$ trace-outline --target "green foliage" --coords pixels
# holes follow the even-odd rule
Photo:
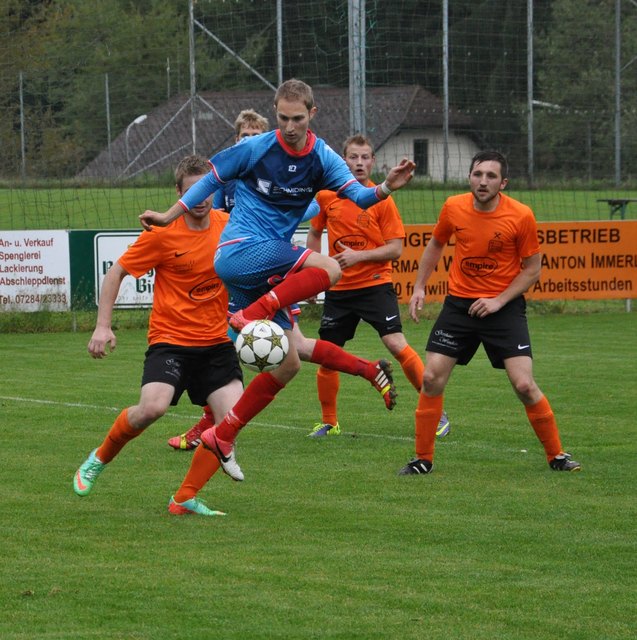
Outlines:
[[[63,178],[74,175],[109,144],[108,136],[115,140],[138,115],[151,111],[176,94],[187,94],[190,88],[188,2],[106,0],[91,3],[84,0],[7,0],[0,6],[0,104],[0,176],[21,175],[20,72],[22,79],[27,177]],[[536,177],[579,176],[590,180],[613,178],[614,148],[614,2],[582,2],[578,0],[534,1],[534,39],[535,99],[560,106],[558,110],[535,109]],[[527,92],[527,0],[509,2],[456,0],[449,6],[449,105],[472,118],[469,134],[481,145],[501,148],[521,168],[526,166]],[[270,83],[276,84],[279,72],[275,2],[207,0],[195,3],[195,73],[197,90],[263,89],[264,83],[238,59],[242,59]],[[367,0],[365,6],[367,28],[365,57],[367,86],[420,84],[440,97],[443,93],[442,42],[442,10],[440,1],[402,0],[391,3]],[[349,79],[348,3],[343,0],[286,3],[283,12],[283,77],[297,76],[315,85],[347,86]],[[632,3],[622,3],[622,66],[621,93],[623,177],[635,179],[636,140],[631,134],[637,125],[634,108],[637,86],[634,62],[637,45],[637,13]]]
[[[586,176],[591,179],[608,174],[609,160],[613,157],[615,146],[615,55],[615,2],[583,2],[579,0],[558,0],[552,3],[552,16],[549,29],[537,39],[538,99],[555,106],[537,110],[536,115],[537,159],[546,176],[556,171],[567,177]],[[621,62],[622,70],[620,84],[622,96],[636,95],[637,87],[634,52],[637,48],[637,13],[634,6],[624,3],[621,18],[621,50],[627,54],[627,59]],[[637,155],[637,141],[632,133],[637,126],[637,113],[631,108],[622,110],[622,163],[625,173],[634,176],[637,172],[634,160]],[[582,158],[573,153],[573,149],[585,150],[585,172],[582,171]]]
[[[121,408],[136,402],[145,342],[145,331],[120,331],[117,350],[100,362],[85,354],[89,334],[0,336],[0,351],[11,366],[0,369],[3,445],[2,483],[3,561],[0,570],[0,636],[7,640],[58,638],[119,640],[298,639],[452,638],[456,640],[548,640],[558,635],[569,640],[627,640],[634,637],[634,496],[637,489],[633,467],[635,390],[631,387],[637,343],[625,313],[548,316],[531,319],[537,378],[556,411],[564,444],[584,466],[581,474],[552,473],[503,372],[491,369],[482,351],[469,366],[455,370],[445,400],[452,422],[451,435],[437,443],[436,468],[431,477],[399,478],[395,473],[412,455],[415,394],[398,373],[399,404],[392,413],[386,412],[365,381],[341,376],[340,417],[344,435],[317,441],[305,437],[320,414],[315,388],[315,368],[309,365],[239,437],[238,457],[247,479],[235,484],[219,472],[200,494],[209,505],[228,511],[227,518],[170,517],[165,508],[190,463],[192,454],[170,451],[165,440],[187,428],[200,414],[185,399],[119,455],[101,475],[91,495],[81,499],[72,492],[72,475],[89,452],[100,443]],[[365,357],[378,357],[380,344],[374,332],[363,326],[351,348]],[[419,351],[431,322],[404,325],[410,341]],[[316,321],[303,324],[307,336],[316,334]]]

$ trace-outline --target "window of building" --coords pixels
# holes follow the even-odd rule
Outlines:
[[[413,159],[416,164],[415,175],[424,176],[429,175],[428,162],[428,139],[413,139]]]

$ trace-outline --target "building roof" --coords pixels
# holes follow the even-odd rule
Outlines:
[[[273,108],[273,92],[269,90],[257,91],[237,91],[203,92],[195,97],[195,150],[193,150],[192,115],[190,96],[181,94],[173,97],[149,113],[142,123],[129,125],[111,144],[111,152],[104,150],[79,173],[78,177],[127,179],[145,173],[158,173],[170,171],[184,155],[195,152],[208,157],[234,143],[234,121],[240,110],[252,108],[269,119],[271,127],[275,126]],[[366,115],[367,133],[378,151],[392,136],[403,130],[441,129],[443,125],[443,100],[420,86],[369,87],[366,92]],[[311,125],[312,130],[336,150],[340,152],[342,142],[350,135],[349,116],[349,93],[347,88],[319,87],[313,88],[318,111]],[[471,117],[450,108],[449,125],[451,129],[469,132],[473,125]]]

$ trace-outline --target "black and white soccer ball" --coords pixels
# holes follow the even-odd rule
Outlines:
[[[262,372],[271,371],[279,367],[287,355],[289,348],[289,341],[282,328],[275,322],[264,319],[250,322],[241,330],[236,340],[235,346],[240,362],[247,368],[254,371]]]

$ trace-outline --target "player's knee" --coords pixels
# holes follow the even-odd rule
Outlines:
[[[425,370],[423,377],[423,382],[422,389],[427,395],[434,396],[440,395],[444,389],[444,378],[428,367]]]
[[[140,406],[139,422],[145,426],[149,425],[161,418],[166,413],[167,409],[164,403],[158,402],[151,402]]]
[[[536,384],[532,378],[523,377],[515,380],[512,383],[515,391],[517,395],[521,398],[532,398],[534,395],[537,388]]]
[[[339,264],[335,260],[331,260],[325,268],[327,272],[330,281],[332,287],[341,279],[342,275],[342,271]]]

